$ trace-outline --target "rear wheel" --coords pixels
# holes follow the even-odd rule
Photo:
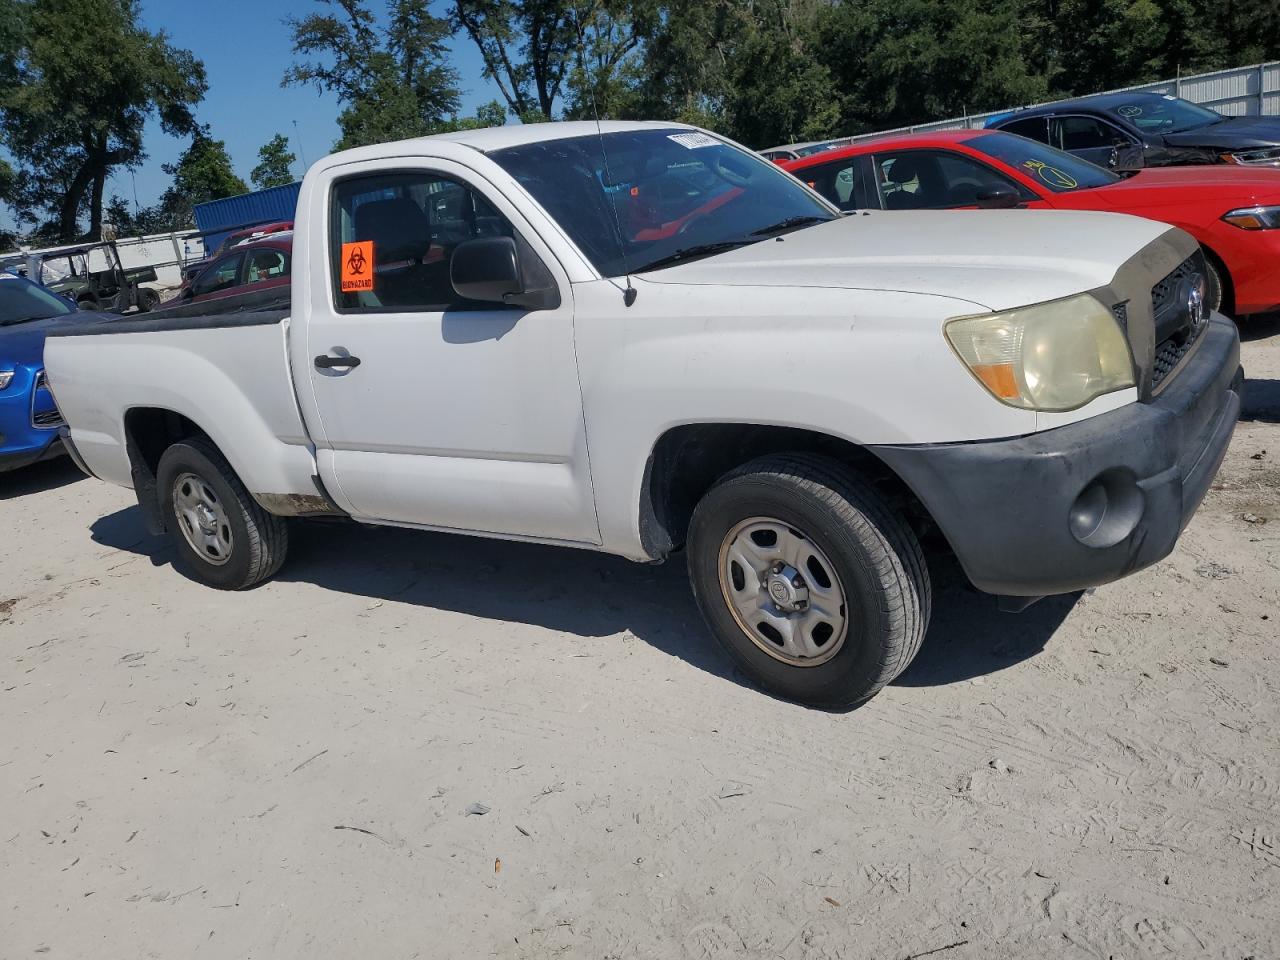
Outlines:
[[[211,444],[199,438],[189,438],[166,449],[160,460],[156,476],[162,514],[175,546],[186,567],[199,581],[221,589],[245,589],[273,575],[283,563],[288,547],[288,530],[284,520],[266,512],[254,501],[221,453]]]
[[[695,595],[712,632],[737,663],[766,689],[788,699],[828,708],[850,707],[866,701],[906,668],[917,653],[927,627],[931,602],[930,581],[917,539],[905,522],[876,492],[835,461],[808,455],[763,457],[731,473],[713,487],[695,509],[688,538],[689,572]]]
[[[160,301],[159,293],[153,289],[147,288],[141,288],[138,293],[138,308],[139,312],[148,312],[155,309],[159,305]]]

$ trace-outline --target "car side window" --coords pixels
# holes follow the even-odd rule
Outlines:
[[[1013,121],[999,126],[1000,130],[1048,144],[1047,122],[1045,117],[1040,116]]]
[[[855,193],[855,165],[858,158],[846,158],[839,161],[818,165],[795,171],[797,176],[829,201],[843,210],[857,209],[858,205]]]
[[[285,252],[275,249],[253,250],[249,255],[245,279],[245,283],[254,283],[288,275],[290,266],[289,257]]]
[[[876,155],[875,169],[879,188],[885,209],[891,210],[914,209],[937,209],[975,205],[979,194],[1002,188],[1016,190],[1025,197],[1026,192],[1012,181],[983,163],[961,154],[941,151],[911,150]]]
[[[482,195],[454,179],[424,171],[359,176],[337,182],[333,194],[330,252],[336,310],[347,312],[440,311],[468,304],[454,292],[449,273],[453,251],[464,241],[481,237],[515,236],[514,228]]]
[[[1050,125],[1050,145],[1068,151],[1112,147],[1120,138],[1119,133],[1111,126],[1093,117],[1085,116],[1064,116],[1052,118]]]
[[[198,296],[216,292],[236,285],[238,281],[239,270],[243,259],[243,254],[238,254],[218,262],[205,270],[192,285],[192,296]]]

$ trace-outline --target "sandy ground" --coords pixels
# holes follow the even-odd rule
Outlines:
[[[130,492],[82,479],[64,461],[0,480],[0,957],[307,958],[907,958],[1280,956],[1280,320],[1250,328],[1246,411],[1221,476],[1175,554],[1154,568],[1085,597],[1047,600],[1021,616],[1003,615],[942,569],[934,625],[915,667],[862,710],[837,716],[778,702],[748,687],[704,636],[678,563],[655,569],[570,551],[341,526],[300,529],[291,562],[277,581],[240,596],[205,590],[175,572],[166,545],[145,535]]]

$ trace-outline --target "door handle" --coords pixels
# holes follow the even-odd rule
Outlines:
[[[355,368],[361,364],[360,358],[353,356],[337,356],[321,355],[315,357],[314,364],[317,369],[349,368]]]

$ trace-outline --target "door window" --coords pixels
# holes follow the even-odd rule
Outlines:
[[[1024,199],[1034,199],[1016,184],[983,163],[960,154],[937,151],[910,151],[876,154],[875,171],[885,210],[934,209],[975,205],[979,194],[1000,188],[1017,190]]]
[[[243,253],[227,258],[215,264],[202,273],[192,286],[192,296],[198,296],[216,292],[236,285],[241,264],[243,260]]]
[[[1108,124],[1093,117],[1083,116],[1064,116],[1053,118],[1050,123],[1050,144],[1066,151],[1074,151],[1103,148],[1109,149],[1118,143],[1130,141],[1117,130]]]
[[[798,177],[843,211],[856,209],[868,206],[860,190],[856,190],[856,171],[855,166],[858,158],[847,158],[842,160],[794,171]]]
[[[285,252],[275,249],[262,249],[252,251],[249,255],[246,271],[246,283],[254,283],[288,275],[289,271],[289,256]]]
[[[468,239],[516,235],[512,225],[480,194],[457,181],[424,171],[362,176],[341,181],[335,185],[330,250],[336,310],[343,312],[441,311],[463,305],[450,281],[450,259],[457,246]]]
[[[1047,122],[1045,117],[1041,116],[1014,121],[1000,125],[999,129],[1012,134],[1029,138],[1044,143],[1048,143]]]

